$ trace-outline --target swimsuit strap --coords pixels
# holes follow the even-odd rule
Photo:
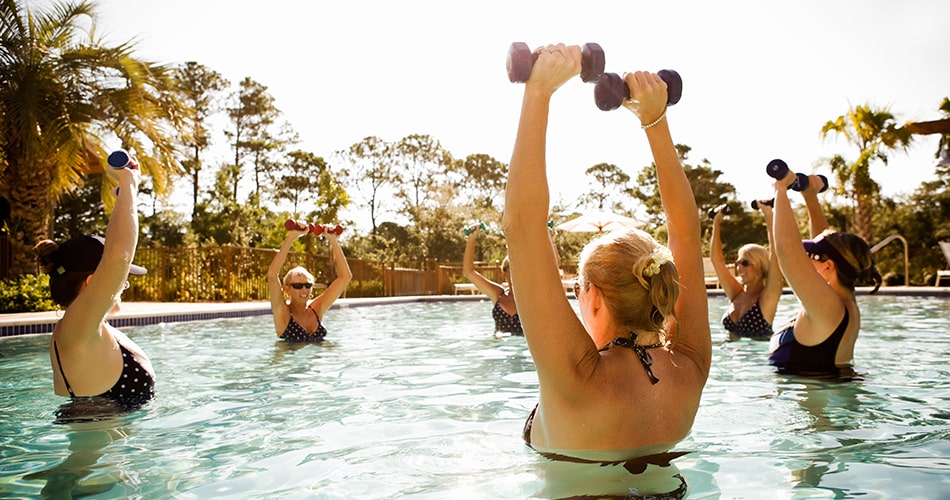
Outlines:
[[[55,352],[57,364],[65,385],[70,396],[76,398],[67,379],[63,370],[61,363],[60,357],[58,351],[58,347],[54,339],[53,341],[54,351]]]
[[[652,384],[656,384],[660,381],[652,372],[651,366],[653,362],[653,358],[647,349],[662,348],[665,344],[659,342],[648,345],[641,345],[636,343],[638,336],[637,332],[631,332],[631,338],[615,337],[612,342],[603,348],[602,351],[608,349],[612,346],[625,347],[631,348],[637,355],[643,366]]]

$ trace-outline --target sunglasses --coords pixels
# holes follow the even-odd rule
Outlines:
[[[575,297],[579,297],[582,286],[579,280],[575,280],[573,284],[573,290]]]
[[[751,265],[751,261],[747,259],[740,259],[742,260],[737,260],[735,264],[738,266],[746,267]]]
[[[299,290],[303,288],[309,289],[314,285],[311,283],[307,282],[305,283],[292,283],[288,285],[294,289]]]

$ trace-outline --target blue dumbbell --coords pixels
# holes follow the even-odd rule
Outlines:
[[[786,163],[780,159],[774,159],[767,164],[767,174],[771,177],[777,180],[784,179],[788,174],[790,170]],[[792,190],[800,192],[806,190],[809,186],[808,176],[801,173],[795,173],[796,178],[794,182],[789,186]],[[828,188],[828,183],[827,178],[823,175],[818,175],[823,184],[818,193],[823,192]]]
[[[630,98],[630,91],[622,77],[615,73],[604,73],[596,84],[594,92],[595,102],[598,108],[604,111],[608,111],[619,108],[625,100]],[[666,83],[668,95],[667,105],[672,106],[680,101],[682,94],[682,79],[676,71],[663,69],[656,74]]]
[[[121,149],[112,152],[108,157],[107,161],[110,167],[114,169],[118,169],[129,168],[131,159],[130,154],[126,151]]]

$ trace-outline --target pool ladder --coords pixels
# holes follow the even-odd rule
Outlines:
[[[875,253],[890,242],[898,239],[903,242],[904,252],[905,282],[904,286],[909,286],[909,268],[908,245],[907,240],[902,236],[898,234],[892,234],[873,246],[870,250],[872,254]]]

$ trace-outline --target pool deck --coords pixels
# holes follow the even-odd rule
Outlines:
[[[164,323],[193,321],[266,315],[271,314],[269,302],[264,301],[228,303],[194,303],[124,302],[120,311],[109,319],[110,324],[117,327],[143,326]],[[0,337],[49,334],[61,316],[61,311],[0,314]],[[437,301],[486,300],[485,295],[430,295],[398,297],[339,299],[332,308],[356,307],[377,305]],[[950,287],[882,287],[877,295],[932,297],[950,297]],[[709,296],[723,296],[722,289],[708,289]],[[870,289],[857,288],[857,295],[866,295]],[[786,288],[785,293],[790,294],[791,290]]]

